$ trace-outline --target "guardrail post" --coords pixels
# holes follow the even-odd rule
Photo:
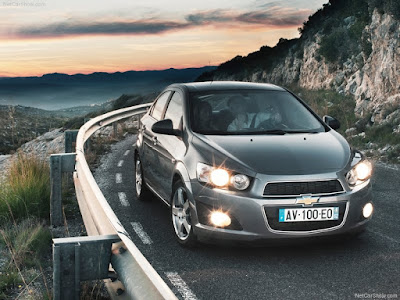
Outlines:
[[[65,142],[65,153],[70,153],[75,152],[75,147],[78,130],[67,130],[64,132]]]
[[[119,235],[104,235],[102,236],[89,236],[79,237],[61,238],[53,239],[53,300],[75,299],[79,300],[80,290],[80,281],[97,280],[109,278],[109,265],[111,260],[112,244],[120,241]]]
[[[63,224],[62,214],[61,195],[62,176],[61,165],[61,157],[57,155],[50,155],[50,172],[51,194],[50,209],[51,211],[50,216],[51,224],[55,226],[59,226]]]
[[[62,173],[67,172],[75,172],[75,153],[68,153],[66,154],[55,154],[50,156],[50,183],[51,187],[50,202],[50,221],[53,226],[59,226],[63,225],[62,204]]]
[[[119,123],[115,122],[113,124],[113,137],[116,138],[118,133],[118,124]]]
[[[85,150],[90,150],[92,146],[91,138],[89,137],[86,141],[84,145],[85,145]],[[92,118],[84,118],[84,123],[85,123],[89,122]]]

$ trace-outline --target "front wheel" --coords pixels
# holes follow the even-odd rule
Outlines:
[[[182,245],[187,247],[191,247],[195,245],[197,241],[195,234],[194,235],[191,219],[190,204],[186,189],[182,182],[178,181],[174,186],[173,191],[174,191],[173,196],[171,203],[171,214],[174,231],[176,237],[178,242]]]

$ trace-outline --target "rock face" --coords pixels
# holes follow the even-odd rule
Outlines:
[[[40,136],[35,139],[24,144],[19,148],[19,151],[25,154],[29,155],[33,155],[39,159],[44,160],[49,159],[50,154],[63,153],[64,151],[64,132],[60,129],[56,129]],[[13,160],[17,158],[18,152],[12,155],[0,155],[0,180],[4,177]]]
[[[356,103],[355,113],[359,116],[372,115],[371,122],[382,123],[390,116],[390,121],[400,124],[400,21],[388,14],[380,14],[376,8],[371,17],[371,21],[363,30],[363,35],[367,35],[370,39],[372,50],[370,54],[362,52],[352,56],[342,63],[329,63],[318,54],[322,34],[318,33],[311,38],[306,39],[301,50],[297,46],[290,49],[289,54],[270,70],[259,70],[251,72],[240,78],[234,75],[228,76],[216,73],[215,80],[229,79],[250,81],[269,82],[285,85],[296,83],[305,88],[311,89],[332,88],[341,93],[347,93],[354,96]],[[350,27],[355,18],[349,17],[342,21]],[[303,51],[302,55],[299,51]]]

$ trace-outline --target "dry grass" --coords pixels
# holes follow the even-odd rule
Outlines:
[[[12,164],[7,177],[0,190],[0,223],[7,222],[10,218],[16,220],[33,216],[38,218],[49,219],[49,215],[50,183],[49,166],[47,162],[39,160],[34,156],[19,153],[18,158]]]
[[[42,223],[35,219],[26,219],[18,223],[13,223],[5,224],[3,229],[0,230],[0,245],[6,249],[5,254],[6,262],[0,273],[0,298],[6,298],[5,293],[11,290],[18,290],[17,294],[12,296],[16,299],[20,297],[24,294],[35,294],[36,299],[39,293],[33,287],[33,283],[44,280],[45,293],[39,292],[40,298],[50,298],[50,292],[47,288],[46,280],[40,260],[43,256],[48,256],[50,251],[51,235],[48,229],[44,227]]]
[[[50,291],[44,287],[45,292],[39,291],[33,286],[37,283],[44,281],[46,287],[46,279],[42,268],[43,256],[50,256],[51,235],[45,223],[49,218],[50,182],[49,167],[47,162],[39,160],[35,157],[20,153],[9,169],[6,179],[1,183],[0,196],[0,249],[2,253],[3,263],[0,269],[0,299],[18,299],[22,297],[30,299],[50,299]]]

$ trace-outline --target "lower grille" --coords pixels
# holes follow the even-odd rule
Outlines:
[[[339,207],[339,220],[319,221],[314,221],[306,222],[308,221],[300,222],[279,222],[279,209],[286,208],[303,208],[303,206],[299,205],[284,206],[276,207],[272,207],[264,206],[264,208],[270,228],[281,231],[310,231],[330,228],[338,226],[342,223],[346,209],[346,202],[338,202],[340,203],[320,204],[316,204],[312,207]]]
[[[274,182],[268,183],[265,187],[263,195],[267,197],[292,196],[298,196],[307,194],[316,195],[322,195],[340,193],[344,191],[342,186],[338,180],[328,180],[326,181],[320,181],[298,182]]]

